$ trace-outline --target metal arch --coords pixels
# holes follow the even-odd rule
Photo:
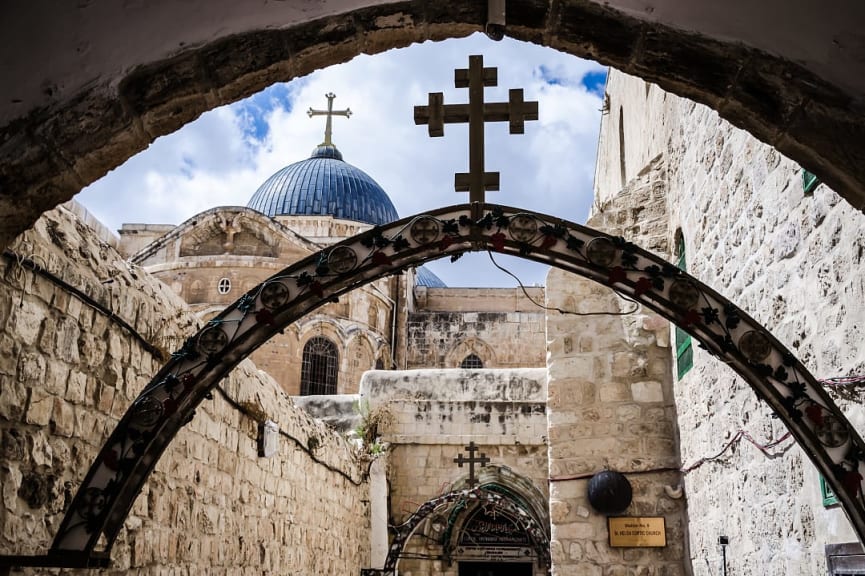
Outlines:
[[[424,503],[403,523],[393,528],[395,535],[391,542],[384,566],[384,574],[395,574],[396,566],[403,549],[419,524],[434,512],[455,502],[464,501],[470,504],[475,503],[490,502],[495,504],[524,530],[538,553],[538,561],[546,566],[549,574],[551,563],[548,534],[529,511],[524,509],[506,496],[489,490],[483,486],[471,489],[457,490],[439,496]]]
[[[622,239],[546,215],[488,204],[466,204],[433,211],[375,228],[327,248],[288,267],[251,290],[187,340],[133,402],[101,450],[80,487],[59,528],[50,552],[89,558],[108,554],[134,501],[164,450],[209,392],[237,364],[281,329],[336,297],[373,280],[431,260],[472,251],[489,250],[543,262],[599,282],[644,304],[681,327],[739,373],[780,417],[834,490],[860,539],[865,538],[865,509],[862,486],[865,469],[865,444],[841,412],[799,360],[759,324],[712,289],[658,257]],[[105,537],[105,551],[93,552],[101,535]]]

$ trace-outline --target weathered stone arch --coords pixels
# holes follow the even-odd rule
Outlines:
[[[394,356],[392,352],[391,345],[383,339],[377,341],[375,356],[375,361],[376,369],[397,369]]]
[[[357,393],[359,387],[360,379],[363,373],[375,368],[375,346],[368,334],[363,331],[358,331],[352,335],[346,343],[346,378],[340,384],[341,389],[339,393],[345,393],[350,394]]]
[[[327,2],[302,11],[290,3],[262,3],[255,11],[227,1],[188,13],[196,25],[165,26],[166,15],[178,9],[148,2],[148,9],[126,8],[123,31],[140,42],[126,54],[110,39],[119,29],[97,5],[88,5],[72,16],[60,10],[39,13],[40,34],[66,29],[69,21],[81,22],[92,33],[87,49],[59,41],[34,41],[29,34],[4,33],[4,37],[25,42],[8,50],[20,56],[0,95],[0,180],[1,246],[31,225],[42,212],[66,200],[160,136],[172,132],[205,111],[252,94],[277,81],[286,81],[364,53],[375,53],[421,41],[460,37],[486,28],[486,2],[375,1],[355,9]],[[819,40],[825,44],[802,46],[800,29],[767,35],[757,26],[747,31],[724,22],[677,20],[674,9],[637,11],[625,0],[573,0],[545,3],[511,0],[504,32],[511,37],[597,60],[716,109],[721,116],[798,161],[860,209],[865,207],[865,96],[861,61],[849,56],[862,41],[861,33],[850,29],[863,20],[863,7],[853,2],[828,14],[817,0],[800,0],[790,9],[809,10],[846,28]],[[725,8],[732,22],[754,21],[747,12],[760,3],[739,2]],[[66,62],[65,77],[44,77],[37,62]],[[18,14],[3,13],[0,24],[19,28]],[[772,38],[796,38],[791,44],[776,43]],[[3,9],[13,12],[30,10],[13,5]],[[26,100],[16,97],[17,91],[27,91]],[[786,26],[797,26],[800,20],[791,18]],[[776,30],[786,24],[775,20]]]
[[[442,512],[461,504],[476,507],[485,503],[491,503],[519,523],[520,527],[528,534],[537,553],[539,561],[546,566],[549,574],[551,563],[549,547],[549,535],[546,528],[532,512],[513,499],[509,493],[498,490],[494,482],[489,482],[478,487],[451,491],[425,502],[399,526],[394,527],[394,536],[390,544],[388,554],[384,566],[385,573],[394,574],[401,554],[407,542],[424,521],[436,512]]]
[[[517,473],[508,466],[493,464],[489,464],[476,470],[478,486],[497,485],[507,489],[516,494],[523,500],[528,510],[542,526],[550,526],[549,516],[548,498],[530,479]],[[463,490],[469,488],[467,481],[469,475],[465,474],[450,485],[449,492]]]
[[[474,204],[445,208],[372,229],[328,248],[284,269],[238,300],[188,340],[146,386],[114,430],[89,471],[58,530],[50,554],[78,558],[82,566],[108,554],[135,499],[166,447],[218,382],[244,358],[289,324],[333,298],[371,281],[426,261],[474,250],[486,250],[515,255],[551,265],[595,281],[633,299],[683,327],[711,353],[719,357],[749,383],[757,395],[773,409],[825,477],[837,495],[860,538],[865,537],[865,504],[861,485],[865,471],[865,443],[803,364],[762,326],[721,295],[664,260],[624,240],[553,217],[499,206]],[[105,538],[106,550],[94,551],[100,536]],[[425,234],[413,234],[416,226]]]
[[[472,336],[462,339],[451,348],[447,353],[445,359],[445,367],[450,368],[459,368],[463,360],[470,354],[474,354],[482,360],[485,368],[495,368],[497,364],[495,352],[492,347],[480,338]]]
[[[338,342],[342,353],[345,343],[349,337],[346,327],[334,318],[320,314],[313,314],[298,320],[295,324],[298,329],[298,337],[301,344],[317,334],[326,335]]]

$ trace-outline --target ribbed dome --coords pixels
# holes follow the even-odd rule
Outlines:
[[[361,170],[343,161],[341,154],[335,146],[322,144],[314,149],[310,158],[287,166],[274,174],[264,182],[251,198],[247,206],[268,216],[297,215],[321,215],[379,225],[399,219],[396,210],[386,193],[371,177]]]
[[[416,269],[416,277],[415,284],[418,286],[422,286],[430,288],[446,288],[447,286],[440,278],[425,266],[421,266]]]

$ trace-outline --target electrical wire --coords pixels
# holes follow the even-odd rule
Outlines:
[[[487,253],[491,261],[496,268],[512,277],[517,282],[525,297],[534,305],[544,310],[551,311],[555,311],[565,315],[584,316],[624,316],[632,314],[638,311],[641,308],[639,303],[621,294],[615,293],[620,298],[636,305],[634,308],[628,311],[616,312],[603,311],[593,312],[580,312],[565,310],[558,307],[549,307],[535,300],[529,293],[519,277],[509,270],[498,264],[493,256],[492,252],[488,250]]]
[[[363,480],[357,480],[350,474],[320,459],[314,454],[314,450],[297,438],[280,428],[278,434],[294,442],[295,445],[309,456],[313,461],[331,471],[343,477],[355,486],[360,486],[364,484]],[[223,399],[233,408],[254,421],[260,423],[259,419],[250,411],[244,406],[230,396],[221,386],[217,385],[215,388]],[[368,477],[369,471],[368,467],[366,474]],[[372,462],[369,465],[371,468]]]
[[[776,452],[769,451],[791,437],[791,432],[787,432],[780,437],[765,444],[756,441],[747,431],[740,429],[727,443],[720,451],[711,456],[701,458],[691,465],[681,469],[683,474],[687,474],[707,463],[718,460],[734,445],[743,439],[743,438],[756,447],[769,459],[775,459],[784,455],[790,448],[796,444],[795,442],[789,444]]]
[[[82,291],[63,280],[35,262],[35,260],[5,250],[2,256],[24,269],[28,267],[36,274],[45,278],[77,298],[87,305],[104,315],[132,336],[148,353],[161,360],[165,360],[164,353],[153,345],[132,326],[105,306]]]
[[[782,456],[794,446],[795,442],[789,444],[777,451],[771,451],[792,436],[791,432],[787,432],[778,438],[765,444],[761,443],[753,438],[749,432],[741,428],[724,446],[721,450],[711,456],[701,458],[691,465],[679,468],[671,467],[663,467],[622,472],[622,474],[630,475],[667,472],[676,471],[686,475],[707,463],[719,460],[731,448],[738,442],[744,439],[759,449],[768,459],[775,459]],[[590,478],[598,472],[588,472],[565,477],[550,477],[548,482],[557,482]]]
[[[819,383],[829,386],[840,386],[854,384],[865,384],[865,375],[853,375],[855,376],[840,377],[836,377],[824,379],[818,379]]]

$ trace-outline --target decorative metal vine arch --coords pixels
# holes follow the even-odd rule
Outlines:
[[[861,486],[865,471],[865,443],[807,369],[765,329],[721,295],[660,258],[624,240],[549,216],[486,203],[448,207],[378,227],[325,249],[282,270],[237,300],[186,342],[161,369],[131,405],[94,461],[58,530],[49,555],[77,558],[82,567],[106,559],[135,499],[165,449],[214,386],[245,357],[286,326],[325,303],[368,282],[430,260],[471,251],[490,250],[535,260],[587,277],[635,299],[683,328],[740,374],[784,422],[835,491],[861,540],[865,535],[865,511]],[[93,552],[102,535],[106,546],[101,552]]]
[[[547,574],[550,574],[551,560],[548,535],[532,514],[504,495],[481,486],[473,489],[456,490],[429,500],[423,504],[399,526],[394,527],[394,537],[391,542],[384,566],[384,573],[394,574],[401,554],[406,544],[420,523],[433,513],[456,502],[476,503],[487,502],[494,504],[500,511],[516,522],[528,536],[538,556],[538,562],[547,568]]]

